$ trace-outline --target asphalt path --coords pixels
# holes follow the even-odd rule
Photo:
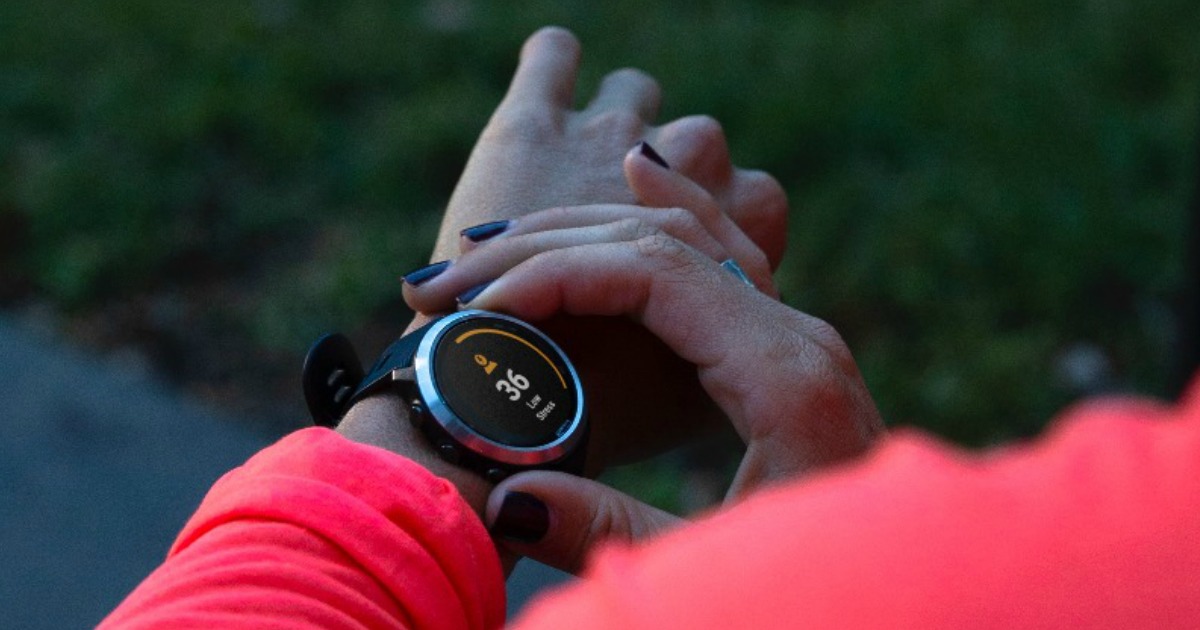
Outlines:
[[[96,357],[67,346],[28,325],[0,317],[0,475],[0,608],[7,628],[76,628],[93,626],[160,562],[177,532],[216,478],[280,436],[253,434],[244,423],[179,395],[132,362]],[[532,562],[522,562],[508,584],[510,613],[548,585],[566,580],[563,574]]]

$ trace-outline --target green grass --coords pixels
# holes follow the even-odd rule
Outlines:
[[[1034,433],[1071,397],[1054,379],[1055,357],[1076,341],[1103,347],[1133,389],[1163,394],[1174,338],[1168,313],[1183,276],[1182,229],[1190,187],[1200,98],[1200,6],[1192,0],[1032,2],[629,2],[405,2],[46,0],[0,5],[0,240],[9,302],[43,298],[76,315],[150,295],[220,290],[210,312],[235,348],[295,358],[319,331],[357,328],[400,317],[397,274],[424,261],[440,213],[475,136],[500,98],[524,36],[546,23],[571,27],[586,45],[581,95],[609,69],[633,64],[660,78],[666,94],[664,117],[707,112],[725,123],[736,162],[775,173],[792,200],[791,249],[778,278],[790,303],[833,322],[846,335],[889,422],[922,426],[964,443],[981,444]]]

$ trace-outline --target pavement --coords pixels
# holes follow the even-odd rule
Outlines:
[[[6,628],[72,628],[93,626],[160,562],[176,534],[211,485],[219,476],[280,436],[255,434],[241,421],[180,395],[133,362],[97,357],[68,346],[26,322],[0,317],[0,484],[0,606]],[[508,582],[510,616],[547,586],[568,580],[564,573],[524,560]]]

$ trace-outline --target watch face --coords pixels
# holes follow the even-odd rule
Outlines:
[[[475,433],[502,445],[524,448],[540,447],[558,442],[581,417],[582,400],[577,375],[561,350],[542,334],[526,324],[508,317],[475,311],[461,313],[437,333],[427,355],[435,390],[446,407]]]

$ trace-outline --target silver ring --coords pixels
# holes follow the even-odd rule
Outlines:
[[[755,287],[754,283],[747,275],[737,262],[732,258],[730,258],[720,263],[720,266],[732,274],[739,279],[745,284],[753,288]]]

